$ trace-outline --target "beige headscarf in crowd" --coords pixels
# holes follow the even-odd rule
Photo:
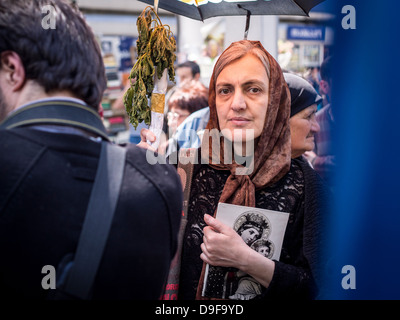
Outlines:
[[[212,167],[219,170],[230,170],[231,174],[226,182],[219,202],[255,207],[255,190],[258,190],[279,180],[289,171],[291,155],[289,120],[290,116],[290,94],[280,67],[276,61],[263,47],[259,41],[242,40],[231,44],[221,55],[215,66],[209,88],[209,96],[210,118],[206,129],[210,130],[215,129],[220,130],[216,108],[216,81],[219,74],[226,65],[250,53],[267,60],[269,67],[269,101],[263,130],[257,144],[254,148],[254,169],[250,175],[237,175],[237,168],[243,165],[235,163],[234,159],[227,164],[224,163],[224,139],[220,138],[220,164],[212,163],[213,149],[211,136],[205,135],[203,139],[208,139],[209,161]]]
[[[255,207],[255,192],[280,180],[290,170],[291,154],[290,131],[289,123],[290,113],[290,93],[279,65],[275,59],[265,50],[259,41],[242,40],[233,43],[222,53],[216,64],[210,82],[209,95],[210,118],[203,138],[202,149],[202,158],[208,152],[210,166],[219,170],[229,170],[230,174],[223,189],[219,202],[245,206]],[[205,133],[213,129],[220,130],[216,108],[216,80],[222,69],[230,63],[245,56],[247,54],[253,54],[257,57],[265,60],[269,66],[269,99],[263,130],[257,144],[254,148],[254,169],[250,175],[237,175],[237,169],[240,165],[233,160],[231,164],[224,164],[224,138],[220,138],[220,164],[213,163],[213,149],[212,136]],[[209,299],[201,296],[204,279],[205,267],[204,263],[197,291],[196,299]]]

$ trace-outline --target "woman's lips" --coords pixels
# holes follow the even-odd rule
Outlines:
[[[243,126],[247,125],[250,121],[249,119],[241,117],[233,117],[235,118],[231,118],[229,121],[236,126]]]

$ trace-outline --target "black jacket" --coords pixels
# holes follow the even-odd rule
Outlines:
[[[41,281],[46,274],[42,273],[43,266],[52,265],[57,269],[61,261],[74,254],[80,233],[96,171],[100,152],[100,144],[85,137],[77,135],[46,132],[29,128],[17,128],[0,131],[0,298],[46,298],[49,291],[42,288]],[[146,151],[131,144],[127,150],[126,160],[121,190],[109,237],[93,288],[93,299],[158,299],[168,272],[169,266],[177,247],[177,237],[182,207],[182,190],[179,178],[173,165],[150,165],[146,159]]]

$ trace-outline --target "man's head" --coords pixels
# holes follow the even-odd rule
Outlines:
[[[105,72],[100,50],[92,32],[79,11],[71,6],[68,1],[56,0],[38,0],[34,1],[16,0],[0,0],[0,87],[3,97],[0,106],[6,104],[12,109],[18,106],[19,96],[26,93],[26,87],[30,86],[43,91],[46,96],[63,94],[78,98],[84,101],[90,106],[97,110],[106,86]]]
[[[198,64],[196,62],[192,61],[186,61],[186,62],[179,64],[177,67],[176,73],[178,77],[179,81],[179,83],[182,83],[186,81],[195,80],[199,80],[200,76],[200,68]]]

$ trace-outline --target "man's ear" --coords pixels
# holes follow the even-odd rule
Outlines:
[[[25,82],[25,70],[21,59],[18,54],[12,51],[3,51],[0,57],[1,61],[0,65],[0,69],[5,75],[5,80],[9,86],[10,89],[14,92],[20,90],[23,86]]]

